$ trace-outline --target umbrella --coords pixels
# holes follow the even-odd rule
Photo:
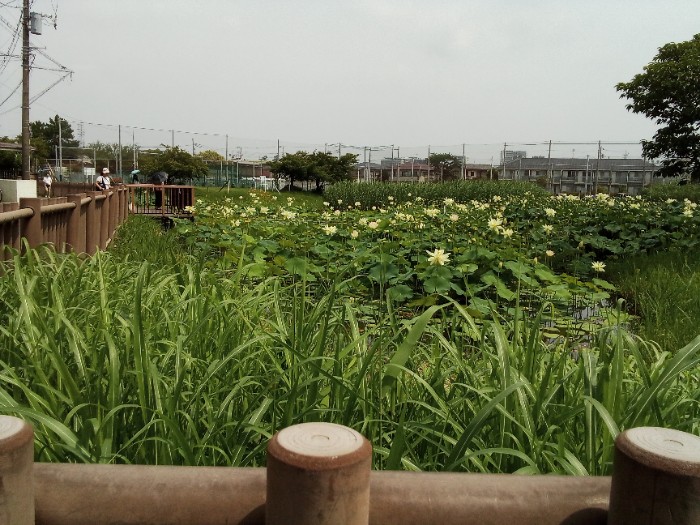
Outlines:
[[[163,184],[167,183],[169,176],[166,172],[162,171],[158,171],[158,172],[153,173],[151,177],[151,180],[153,184]]]

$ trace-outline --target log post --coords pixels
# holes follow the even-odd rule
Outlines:
[[[101,228],[99,220],[100,217],[96,201],[96,197],[102,193],[95,191],[91,191],[86,194],[92,199],[87,205],[85,218],[86,224],[86,252],[90,255],[94,254],[99,247],[100,233]]]
[[[672,429],[649,427],[640,427],[627,430],[616,438],[608,521],[608,525],[688,525],[700,523],[700,437]]]
[[[31,426],[22,420],[11,416],[0,416],[0,523],[11,525],[35,525],[34,496],[33,459],[34,447],[33,430]]]
[[[35,248],[44,242],[42,224],[41,209],[42,199],[38,198],[20,198],[20,208],[31,208],[34,212],[31,217],[24,219],[24,223],[21,229],[22,231],[22,236],[25,237],[30,248]]]
[[[266,525],[367,525],[369,518],[369,486],[372,446],[362,435],[351,429],[340,425],[328,423],[305,423],[283,429],[274,436],[268,445],[267,478]]]
[[[69,250],[78,253],[83,253],[85,250],[85,232],[81,227],[82,206],[81,202],[85,194],[68,195],[68,202],[75,203],[75,208],[69,211],[69,215],[66,236],[66,243],[68,247],[65,251]]]
[[[99,221],[100,226],[99,245],[99,250],[104,250],[107,246],[110,235],[109,227],[110,225],[110,207],[109,190],[104,190],[100,193],[104,198],[99,201],[98,210],[100,217]]]

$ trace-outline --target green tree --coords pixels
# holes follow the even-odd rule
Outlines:
[[[289,180],[289,189],[292,189],[296,181],[308,180],[314,169],[314,163],[311,155],[304,151],[299,151],[292,154],[287,154],[278,159],[268,162],[270,172],[276,175],[277,179],[281,178],[285,178]]]
[[[47,122],[36,121],[30,123],[31,144],[34,149],[34,157],[40,162],[44,162],[50,158],[54,158],[56,154],[56,150],[59,144],[59,118],[60,122],[62,144],[64,148],[74,148],[79,145],[79,141],[74,138],[74,133],[69,123],[64,119],[57,115]],[[75,158],[76,156],[72,150],[67,149],[63,156],[66,158]]]
[[[324,184],[343,181],[349,178],[353,167],[356,164],[358,156],[355,154],[347,154],[343,155],[339,158],[331,153],[324,153],[316,151],[311,156],[313,167],[311,171],[311,178],[316,182],[316,191],[321,192]]]
[[[177,146],[173,147],[164,146],[165,150],[159,150],[145,158],[141,164],[141,171],[148,177],[159,171],[167,172],[170,178],[169,181],[177,183],[190,183],[193,179],[205,177],[208,172],[208,168],[205,163],[201,158],[194,156]]]
[[[439,181],[452,180],[457,179],[458,177],[461,164],[461,158],[455,156],[449,153],[434,153],[429,156],[429,162],[431,167],[438,172]]]
[[[643,141],[643,150],[646,157],[662,159],[661,173],[665,175],[676,175],[689,173],[694,181],[700,181],[700,34],[696,34],[691,40],[679,43],[670,43],[661,47],[652,61],[644,67],[644,72],[634,76],[631,81],[619,83],[615,87],[622,97],[632,101],[625,106],[629,111],[642,114],[652,119],[660,126],[651,140]]]
[[[22,164],[22,157],[20,151],[0,151],[0,170],[14,171],[21,172]],[[5,136],[0,138],[0,142],[17,144],[21,144],[21,140],[12,139]]]
[[[303,151],[299,151],[292,154],[288,154],[278,159],[268,162],[271,172],[279,178],[283,177],[290,180],[290,190],[296,181],[314,180],[316,187],[316,191],[322,191],[324,183],[340,181],[348,178],[353,166],[357,161],[357,154],[345,154],[339,158],[329,153],[316,152],[310,153]]]
[[[219,162],[225,160],[224,156],[217,152],[213,150],[204,150],[196,153],[195,157],[199,158],[205,161],[215,161]]]

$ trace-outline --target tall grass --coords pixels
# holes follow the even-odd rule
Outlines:
[[[354,427],[373,442],[376,468],[494,472],[601,474],[610,472],[613,437],[623,428],[640,425],[670,426],[696,434],[700,429],[699,390],[700,337],[673,354],[613,326],[589,341],[548,340],[538,319],[516,310],[509,318],[475,319],[460,304],[448,300],[406,319],[387,301],[368,315],[347,294],[342,280],[327,288],[311,283],[271,279],[246,287],[236,273],[224,277],[184,255],[175,265],[158,266],[149,261],[102,252],[87,260],[40,249],[12,259],[0,277],[0,410],[28,419],[36,425],[37,460],[202,465],[262,466],[268,438],[286,425],[308,421],[331,421]]]
[[[315,192],[297,190],[291,191],[286,190],[278,191],[271,190],[266,191],[247,188],[207,187],[197,187],[196,191],[197,201],[203,200],[210,204],[214,204],[229,200],[235,202],[239,201],[241,197],[248,198],[252,192],[257,194],[263,202],[275,200],[284,201],[291,197],[298,204],[302,204],[309,209],[319,209],[323,208],[323,197]]]
[[[482,200],[486,201],[497,195],[504,198],[508,196],[523,196],[527,194],[544,196],[549,195],[547,191],[533,183],[509,181],[502,181],[479,180],[475,181],[457,181],[438,184],[392,183],[367,183],[359,184],[350,181],[337,183],[328,186],[324,192],[324,198],[334,206],[347,206],[359,202],[359,209],[370,209],[374,206],[378,207],[387,206],[390,202],[395,204],[412,202],[419,198],[427,204],[442,204],[444,200],[448,198],[460,202],[466,203],[472,200]]]
[[[656,341],[664,350],[675,350],[685,345],[700,333],[700,326],[697,321],[700,317],[700,253],[693,251],[682,253],[675,250],[661,253],[634,257],[610,265],[609,274],[621,293],[627,300],[631,310],[638,318],[634,328],[639,335],[646,339]]]

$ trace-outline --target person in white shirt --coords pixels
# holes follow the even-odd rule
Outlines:
[[[45,173],[42,178],[43,184],[44,182],[45,192],[45,197],[50,197],[51,195],[52,177],[50,173],[51,172],[45,172]]]
[[[105,190],[109,190],[111,185],[111,180],[109,176],[109,169],[106,167],[102,169],[102,175],[98,176],[95,182],[95,186],[98,191]]]

